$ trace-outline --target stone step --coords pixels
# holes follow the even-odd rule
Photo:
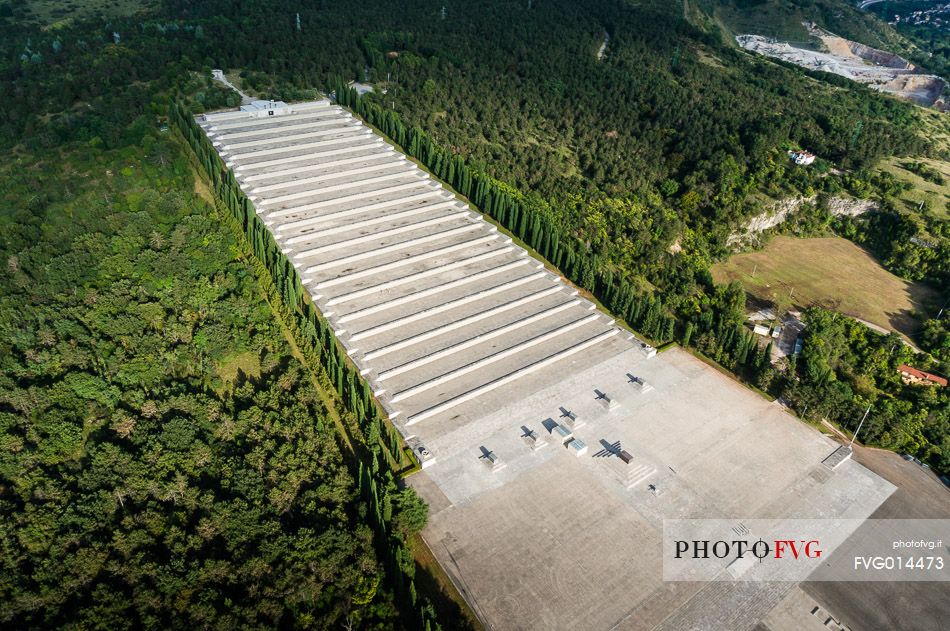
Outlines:
[[[317,239],[357,230],[377,225],[395,222],[399,220],[424,214],[432,214],[437,211],[449,209],[454,207],[462,209],[461,213],[455,213],[440,215],[445,217],[459,216],[470,213],[467,208],[454,202],[447,201],[417,207],[372,218],[340,225],[320,230],[313,229],[297,236],[287,238],[284,242],[288,245],[294,245]],[[366,212],[361,210],[360,215]]]
[[[341,137],[316,142],[292,145],[288,146],[240,153],[236,153],[232,151],[222,151],[222,157],[226,157],[226,162],[230,167],[232,163],[242,162],[247,168],[254,168],[256,164],[247,160],[251,158],[284,154],[295,152],[299,152],[326,147],[352,143],[355,138],[374,138],[370,129],[357,127],[348,127],[339,133]],[[309,152],[307,156],[313,156]]]
[[[379,373],[376,380],[381,382],[409,371],[452,355],[533,324],[578,305],[579,301],[575,299],[505,325],[463,341],[420,358]],[[460,328],[473,322],[490,316],[479,315],[466,319],[470,322],[460,321],[440,328],[446,331],[433,330],[437,335],[454,328]],[[553,287],[558,292],[560,287]]]
[[[242,173],[259,169],[268,168],[276,166],[306,163],[323,165],[319,158],[333,157],[374,150],[383,152],[383,147],[388,147],[380,138],[362,136],[360,143],[337,149],[327,150],[317,154],[311,153],[255,162],[248,162],[234,167],[235,173],[240,181],[251,181],[255,178],[267,178],[280,174],[280,171],[272,172],[268,171],[257,175],[242,177]],[[386,153],[379,153],[374,155],[382,156],[389,155]],[[311,166],[298,168],[309,170]],[[365,159],[371,156],[360,156]]]
[[[356,207],[289,221],[285,223],[277,224],[275,228],[277,232],[288,232],[292,230],[298,230],[302,228],[371,212],[377,210],[383,210],[413,204],[423,205],[438,200],[442,203],[452,198],[437,188],[430,188],[422,192],[410,195],[401,196],[395,199],[366,205],[357,205]]]
[[[345,249],[386,238],[416,231],[429,227],[433,227],[452,222],[465,218],[471,218],[471,212],[465,209],[397,227],[334,242],[300,251],[294,256],[295,260],[301,260],[341,249]],[[422,243],[423,239],[436,240],[448,234],[457,234],[477,229],[479,227],[470,225],[459,228],[446,230],[398,244],[378,248],[365,254],[373,256],[398,249],[404,249],[417,242]],[[410,244],[399,248],[395,247],[403,243]],[[359,255],[354,255],[348,258],[355,260]],[[315,238],[309,238],[304,241],[313,241]]]
[[[573,329],[590,324],[599,319],[599,314],[590,314],[579,319],[505,349],[437,377],[394,393],[390,399],[393,404],[453,380],[530,348],[551,340]]]
[[[244,129],[266,125],[277,127],[273,118],[248,117],[236,122],[229,122],[211,125],[205,128],[211,133],[215,134],[232,130]],[[320,120],[339,117],[341,108],[335,107],[329,107],[321,109],[312,109],[297,113],[290,114],[286,114],[280,117],[282,123],[288,120],[292,122],[303,120]]]
[[[370,185],[410,178],[423,179],[418,170],[410,168],[401,169],[395,173],[352,181],[307,189],[279,196],[269,196],[258,201],[257,191],[252,191],[252,198],[258,208],[262,208],[266,211],[268,207],[299,199],[320,196],[327,193],[347,191],[354,189],[359,189],[365,192],[375,192],[376,189],[366,190]]]
[[[388,187],[386,188],[362,192],[312,203],[265,212],[264,222],[269,225],[276,223],[280,218],[339,204],[412,189],[422,190],[428,188],[434,191],[440,188],[437,183],[420,179],[420,180]]]
[[[429,251],[424,252],[395,261],[344,275],[337,276],[317,283],[316,289],[320,289],[350,282],[355,279],[370,276],[416,263],[420,261],[471,248],[476,245],[499,239],[497,233],[485,236]],[[308,275],[330,268],[336,267],[372,257],[382,253],[383,248],[367,253],[346,257],[318,265],[307,267],[304,273]],[[426,238],[427,242],[472,231],[470,226],[464,226],[470,230],[462,230],[456,229],[438,234],[438,239]],[[396,245],[405,247],[394,247],[390,251],[395,251],[410,246],[406,242]],[[413,245],[418,245],[419,241],[415,239]]]
[[[279,143],[289,147],[294,146],[295,142],[299,140],[311,140],[335,135],[343,131],[360,129],[358,123],[351,121],[338,121],[333,128],[323,130],[297,134],[287,136],[278,134],[269,138],[258,139],[244,142],[231,143],[222,141],[213,141],[214,147],[219,147],[224,151],[232,153],[236,150],[270,144]]]
[[[656,467],[644,463],[636,464],[624,465],[626,472],[624,482],[628,490],[641,485],[641,484],[657,472]]]
[[[405,326],[413,322],[432,317],[439,314],[501,293],[544,277],[544,271],[533,274],[498,285],[483,291],[470,294],[384,323],[371,328],[358,331],[352,335],[351,340],[355,341]],[[554,285],[460,320],[446,324],[414,337],[368,352],[363,358],[376,358],[414,344],[485,319],[493,317],[546,296],[562,292],[562,287]]]
[[[507,246],[502,248],[435,267],[413,274],[337,296],[327,301],[327,306],[338,305],[408,284],[412,284],[430,277],[495,258],[513,251],[513,247]],[[524,256],[520,259],[431,288],[414,292],[343,315],[339,319],[340,323],[364,317],[433,295],[449,289],[457,288],[525,265],[529,260]]]
[[[319,128],[331,126],[341,126],[340,118],[330,116],[298,123],[290,120],[285,115],[281,122],[294,124],[275,126],[266,126],[261,129],[234,131],[220,130],[211,134],[216,141],[232,141],[238,139],[268,138],[281,137],[285,132]]]
[[[196,117],[200,125],[204,127],[221,122],[227,122],[254,119],[273,121],[273,118],[266,118],[262,119],[256,116],[254,112],[239,111],[224,112],[200,115]],[[321,109],[328,106],[334,107],[337,109],[342,109],[331,105],[329,99],[322,99],[317,101],[294,104],[287,109],[293,112],[300,112],[317,109]]]
[[[373,173],[388,169],[400,168],[400,172],[404,172],[408,162],[404,159],[391,157],[386,161],[356,168],[350,168],[343,170],[304,178],[289,180],[272,184],[262,185],[254,188],[250,191],[256,195],[261,193],[297,187],[309,184],[316,184],[346,178],[365,173]]]
[[[410,426],[444,412],[484,394],[542,369],[556,362],[582,351],[608,339],[617,333],[617,329],[611,329],[572,346],[561,350],[531,364],[527,365],[466,392],[444,401],[427,409],[417,412],[406,419],[406,425]],[[399,416],[398,412],[393,416]]]
[[[394,152],[391,148],[387,151],[381,151],[374,145],[351,147],[345,150],[336,150],[341,153],[329,152],[332,157],[370,151],[369,155],[359,155],[352,157],[340,158],[324,162],[315,162],[313,156],[308,156],[306,165],[293,167],[280,170],[269,170],[265,172],[253,175],[243,176],[239,173],[237,174],[238,180],[242,183],[252,184],[258,181],[274,179],[302,173],[310,173],[316,169],[325,170],[355,164],[380,162],[392,160]],[[292,159],[289,164],[303,162],[303,160]]]

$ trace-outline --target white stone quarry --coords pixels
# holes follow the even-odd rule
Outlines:
[[[289,105],[279,116],[258,118],[241,111],[202,115],[199,122],[301,276],[304,285],[403,434],[425,436],[427,429],[468,420],[495,411],[511,400],[561,380],[597,362],[635,348],[632,337],[540,263],[348,112],[326,100]]]

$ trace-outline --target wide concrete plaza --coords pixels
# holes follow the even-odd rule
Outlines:
[[[755,519],[867,518],[891,493],[894,486],[849,459],[833,471],[821,463],[838,445],[769,402],[678,348],[648,360],[635,351],[618,355],[558,385],[511,404],[508,408],[448,433],[433,442],[442,452],[439,463],[412,480],[431,503],[430,523],[424,534],[428,544],[484,622],[498,629],[751,629],[795,587],[795,583],[688,583],[663,581],[661,546],[664,519],[707,518],[744,520]],[[587,422],[572,433],[590,446],[587,454],[578,458],[544,429],[547,418],[559,420],[562,406]],[[620,405],[611,411],[598,401],[589,384],[598,382]],[[548,446],[535,450],[523,439],[524,427],[548,439]],[[480,457],[486,447],[507,465],[497,470]],[[815,532],[825,542],[841,542],[850,532]],[[642,377],[655,388],[643,394],[627,375]],[[631,465],[620,459],[621,450],[633,456]]]

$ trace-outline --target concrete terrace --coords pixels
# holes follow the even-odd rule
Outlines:
[[[354,117],[327,101],[295,104],[268,116],[233,111],[199,117],[199,122],[300,274],[302,281],[398,426],[408,435],[444,432],[464,421],[501,408],[508,401],[632,347],[631,337],[534,259]]]
[[[821,463],[838,445],[740,384],[678,349],[653,358],[646,348],[358,120],[327,101],[297,104],[269,113],[228,112],[198,117],[202,126],[300,274],[308,291],[412,447],[430,452],[424,471],[408,479],[431,506],[425,541],[487,629],[752,629],[770,613],[793,591],[794,582],[687,583],[663,582],[661,546],[664,519],[682,518],[766,519],[868,517],[895,488],[851,459],[832,470]],[[829,553],[852,533],[840,529],[819,533]]]

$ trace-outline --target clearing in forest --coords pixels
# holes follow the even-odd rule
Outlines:
[[[901,192],[898,198],[903,204],[902,210],[932,215],[937,218],[950,219],[948,208],[950,201],[950,162],[921,157],[907,158],[891,157],[881,163],[882,170],[893,174],[897,179],[911,184],[912,188]],[[925,207],[921,210],[920,203],[925,202]],[[923,166],[922,171],[917,165]]]
[[[907,282],[885,270],[868,252],[848,240],[839,237],[800,239],[782,236],[776,238],[761,251],[736,255],[712,268],[714,280],[721,283],[739,280],[747,292],[756,298],[804,307],[819,305],[909,336],[919,330],[920,322],[912,313],[922,311],[935,296],[933,290],[919,283]]]
[[[18,20],[36,23],[45,29],[52,30],[68,26],[78,20],[93,18],[112,18],[125,17],[139,14],[154,8],[159,4],[153,0],[65,0],[29,0],[24,3],[18,3],[25,9],[24,14],[18,16]]]

